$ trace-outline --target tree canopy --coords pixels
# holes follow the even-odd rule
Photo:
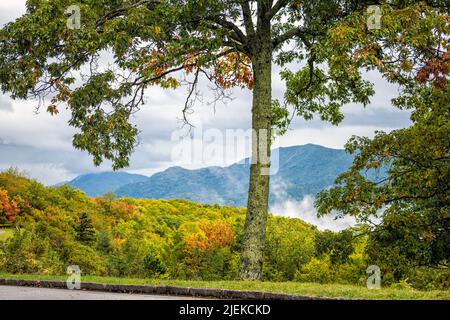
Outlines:
[[[392,12],[385,17],[387,27],[373,33],[378,41],[359,49],[358,57],[370,66],[378,70],[389,80],[399,85],[401,95],[392,101],[396,107],[411,110],[412,126],[387,133],[378,131],[374,138],[353,137],[345,148],[356,156],[352,168],[338,177],[336,186],[319,194],[316,204],[321,214],[326,214],[335,209],[344,215],[351,215],[364,222],[373,223],[369,249],[380,265],[390,264],[386,260],[397,261],[396,267],[390,266],[400,275],[409,264],[448,267],[450,259],[448,252],[450,228],[450,142],[449,75],[450,69],[448,7],[432,8],[423,3],[417,3],[398,12]],[[356,37],[355,26],[349,23],[342,29]],[[366,173],[374,170],[380,173],[376,179]],[[348,41],[345,46],[355,46]],[[384,46],[377,45],[382,41]]]
[[[325,39],[330,26],[357,10],[363,10],[367,1],[284,1],[195,0],[173,1],[156,0],[88,1],[50,1],[28,0],[26,14],[3,28],[0,33],[0,79],[2,91],[10,93],[13,98],[38,97],[50,113],[57,114],[58,109],[67,105],[72,114],[69,124],[79,130],[73,141],[75,146],[92,154],[97,165],[104,159],[113,160],[115,169],[127,166],[139,131],[130,121],[130,117],[144,101],[144,90],[150,86],[158,85],[164,88],[175,88],[187,81],[192,86],[190,99],[199,77],[203,76],[214,83],[219,90],[240,86],[252,89],[254,85],[252,65],[262,43],[260,37],[264,35],[263,24],[267,25],[270,42],[269,54],[273,49],[277,54],[273,62],[283,65],[290,62],[308,60],[308,66],[296,73],[285,70],[283,75],[290,87],[286,100],[297,107],[299,113],[308,118],[314,113],[321,113],[322,117],[337,123],[342,117],[337,108],[344,103],[351,101],[367,103],[371,89],[367,82],[362,81],[358,72],[347,73],[346,64],[336,63],[327,72],[322,68],[317,70],[317,65],[326,62],[329,57],[314,53]],[[66,10],[75,5],[80,8],[80,28],[69,28],[67,22],[70,17]],[[109,53],[114,63],[110,66],[103,65],[101,60]],[[178,70],[191,77],[184,78],[174,76]],[[188,115],[191,104],[188,100],[183,112]],[[298,86],[297,82],[304,82],[305,88]],[[270,56],[267,64],[272,64]]]

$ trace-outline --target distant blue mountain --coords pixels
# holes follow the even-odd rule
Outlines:
[[[228,167],[209,167],[196,170],[190,170],[179,167],[173,167],[141,181],[121,186],[115,190],[116,195],[127,197],[165,199],[186,199],[202,203],[228,205],[240,207],[246,206],[247,200],[249,173],[248,159],[240,163],[234,164]],[[270,200],[271,204],[288,199],[300,200],[307,195],[315,195],[322,190],[334,184],[336,177],[351,166],[353,157],[342,150],[332,149],[316,145],[297,146],[278,149],[279,153],[279,171],[271,177],[271,189]]]
[[[114,191],[122,186],[140,182],[145,181],[149,178],[143,175],[131,174],[124,172],[105,172],[103,173],[97,173],[82,175],[69,182],[62,183],[58,185],[64,184],[72,186],[85,192],[89,196],[94,197],[101,196],[110,191]]]
[[[110,172],[82,175],[69,182],[60,184],[67,184],[83,191],[91,197],[101,196],[110,190],[120,197],[166,199],[186,199],[201,203],[227,205],[238,207],[245,207],[247,202],[248,182],[250,169],[248,158],[240,162],[227,167],[208,167],[195,170],[191,170],[179,167],[172,167],[162,172],[157,173],[150,177],[122,172]],[[270,205],[288,200],[301,200],[308,195],[314,196],[319,192],[333,185],[337,176],[348,169],[353,161],[353,156],[347,154],[344,150],[327,148],[319,145],[308,144],[303,146],[298,146],[276,149],[273,154],[278,154],[278,161],[273,160],[277,165],[278,170],[271,178]],[[385,169],[381,173],[373,172],[368,173],[368,179],[377,179],[387,174]]]

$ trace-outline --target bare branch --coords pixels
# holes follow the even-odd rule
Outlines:
[[[188,114],[192,114],[192,109],[194,102],[195,98],[193,101],[192,96],[195,95],[195,94],[199,78],[200,70],[200,68],[198,68],[195,73],[195,76],[193,81],[190,85],[189,93],[185,101],[185,103],[184,107],[182,111],[184,124],[185,124],[191,127],[195,127],[189,122],[188,115]]]

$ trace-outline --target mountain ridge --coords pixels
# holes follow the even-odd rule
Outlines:
[[[168,168],[149,177],[135,174],[137,181],[133,180],[129,183],[110,185],[109,191],[113,191],[117,196],[122,197],[165,199],[184,199],[207,204],[215,204],[245,207],[247,200],[249,173],[249,157],[225,167],[218,166],[195,169],[188,169],[178,166]],[[301,200],[305,196],[310,195],[314,196],[322,190],[332,185],[337,176],[348,168],[353,161],[353,157],[341,149],[334,149],[312,144],[297,146],[283,147],[273,150],[279,153],[279,163],[278,172],[271,177],[271,188],[270,203],[273,204],[287,199],[292,200]],[[105,192],[105,187],[95,190],[96,179],[100,179],[99,184],[105,186],[101,174],[92,174],[78,177],[68,184],[85,191],[89,196],[98,196]],[[89,188],[83,187],[86,176],[90,178]],[[120,171],[119,174],[132,175]],[[117,173],[102,173],[113,175]]]
[[[102,172],[98,173],[90,173],[79,176],[68,182],[64,182],[57,185],[70,185],[75,188],[79,189],[83,191],[89,196],[94,197],[101,196],[110,191],[114,192],[119,187],[127,184],[139,182],[144,180],[148,178],[147,176],[137,174],[133,174],[126,172]]]

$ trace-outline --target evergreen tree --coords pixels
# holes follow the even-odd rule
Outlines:
[[[96,239],[96,232],[91,219],[87,213],[83,212],[80,216],[79,219],[79,223],[77,227],[76,228],[76,240],[84,243],[89,244],[93,243]]]

